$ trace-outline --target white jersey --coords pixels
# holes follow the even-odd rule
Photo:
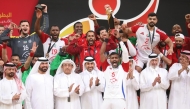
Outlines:
[[[136,44],[137,52],[137,58],[141,60],[146,62],[148,59],[148,54],[149,56],[152,52],[152,49],[157,45],[160,40],[161,40],[165,41],[168,37],[165,32],[164,32],[160,30],[156,27],[155,27],[154,31],[150,31],[147,29],[147,25],[143,25],[139,26],[140,25],[136,25],[132,27],[131,28],[132,32],[135,33],[136,33],[137,41],[137,46]],[[150,35],[148,34],[150,33]]]
[[[105,85],[104,99],[109,98],[120,98],[125,99],[126,97],[126,79],[127,75],[123,69],[121,64],[115,72],[114,69],[110,66],[107,67],[106,71],[104,71],[104,77],[106,82]]]
[[[59,39],[57,42],[54,42],[50,40],[52,39],[48,38],[45,43],[43,43],[44,52],[44,56],[46,56],[48,49],[51,43],[52,50],[51,48],[51,51],[49,53],[49,57],[48,57],[50,64],[52,62],[56,55],[60,52],[60,47],[61,49],[64,45],[65,47],[65,42],[64,41]]]

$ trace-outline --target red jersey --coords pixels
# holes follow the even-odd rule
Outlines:
[[[69,54],[74,55],[75,55],[75,58],[79,57],[78,56],[79,53],[80,55],[80,65],[82,69],[82,63],[84,59],[86,56],[90,56],[94,57],[97,64],[97,66],[100,70],[101,63],[100,58],[100,50],[102,43],[99,41],[95,41],[94,45],[90,46],[89,47],[86,40],[85,43],[81,44],[83,45],[78,44],[78,40],[76,39],[75,38],[69,46],[68,46],[66,50]],[[108,43],[107,42],[106,51],[112,50],[117,48],[117,46],[115,42],[114,42],[110,39]],[[77,64],[79,64],[76,61],[74,62]]]

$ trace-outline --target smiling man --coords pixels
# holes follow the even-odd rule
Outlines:
[[[102,72],[98,69],[95,61],[93,57],[88,56],[88,57],[85,58],[83,62],[83,72],[81,73],[82,79],[85,85],[85,88],[84,93],[81,97],[81,103],[82,109],[100,109],[100,107],[103,101],[102,94],[103,91],[104,93],[104,89],[105,81],[103,77],[103,72]]]
[[[26,84],[27,98],[25,100],[25,109],[53,109],[54,107],[53,87],[53,78],[50,74],[49,63],[48,59],[44,58],[45,57],[40,57],[31,70],[31,71],[28,77],[27,76]]]
[[[9,42],[8,47],[9,45],[12,49],[12,53],[14,54],[18,54],[20,58],[21,63],[24,63],[27,59],[28,56],[30,52],[31,47],[32,49],[33,42],[36,42],[37,44],[37,46],[40,40],[38,36],[35,32],[31,34],[29,34],[30,30],[30,25],[29,21],[25,20],[21,20],[19,26],[19,28],[15,23],[11,22],[7,29],[0,35],[0,37],[5,36],[7,36],[10,32],[10,31],[14,29],[18,29],[20,35],[18,36],[10,36],[11,40]],[[41,27],[43,31],[47,31],[47,30],[49,27],[49,20],[47,12],[47,7],[48,6],[44,5],[46,8],[42,11],[44,12],[43,16],[44,20],[43,19],[43,24],[42,24],[43,26]]]
[[[138,45],[137,43],[137,63],[136,70],[140,73],[143,67],[145,63],[146,65],[148,58],[148,54],[149,56],[152,52],[152,50],[160,41],[161,40],[165,42],[166,42],[169,47],[168,54],[172,54],[173,52],[173,44],[171,40],[166,34],[166,33],[157,28],[156,25],[158,21],[157,14],[153,13],[149,13],[147,19],[147,24],[141,25],[136,25],[132,27],[127,27],[127,25],[125,24],[122,25],[122,28],[123,32],[127,34],[132,33],[136,33],[137,41]]]
[[[60,50],[64,45],[65,47],[65,42],[59,38],[60,30],[58,26],[56,25],[51,26],[50,31],[50,35],[47,34],[43,32],[40,28],[40,22],[42,15],[42,11],[38,9],[36,13],[36,17],[37,17],[35,24],[35,31],[38,35],[39,36],[42,43],[43,43],[44,55],[47,59],[48,57],[50,64],[56,56],[60,51]]]
[[[78,43],[78,39],[74,39],[70,45],[66,48],[66,52],[72,55],[75,55],[78,60],[79,60],[77,64],[76,62],[77,67],[79,66],[82,71],[82,63],[84,59],[86,56],[90,56],[94,58],[96,63],[97,63],[97,67],[100,69],[101,64],[100,59],[100,51],[101,45],[102,45],[100,41],[96,41],[96,39],[95,32],[91,30],[89,30],[86,34],[86,40],[83,45],[81,45]],[[111,39],[107,38],[110,36],[107,34],[105,35],[105,39],[104,41],[106,42],[107,46],[106,47],[106,51],[108,51],[116,48],[117,47],[115,43],[115,41],[114,43]],[[80,57],[81,58],[77,57],[77,55],[79,56],[80,53]],[[109,46],[107,43],[110,42]],[[78,71],[77,73],[79,73]]]

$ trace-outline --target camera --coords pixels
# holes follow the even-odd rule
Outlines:
[[[40,9],[42,12],[44,10],[46,6],[41,6],[41,4],[39,4],[35,6],[35,10]]]

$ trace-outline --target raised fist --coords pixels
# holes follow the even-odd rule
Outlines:
[[[96,18],[94,14],[92,14],[88,16],[90,20],[94,20],[92,21],[96,20]]]

